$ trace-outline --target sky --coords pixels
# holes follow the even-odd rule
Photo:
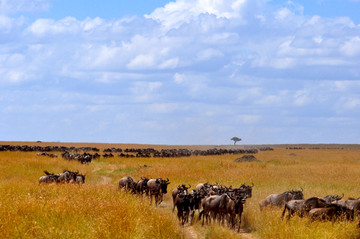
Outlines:
[[[360,143],[360,13],[360,0],[160,0],[0,0],[0,141],[92,142],[185,145],[202,144],[221,145],[232,144],[231,138],[235,136],[243,139],[237,144]]]

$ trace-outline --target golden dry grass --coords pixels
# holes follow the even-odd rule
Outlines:
[[[317,149],[289,150],[282,148],[274,148],[276,150],[259,152],[256,156],[262,163],[234,163],[233,160],[242,155],[204,156],[181,158],[114,158],[97,160],[88,165],[82,165],[76,162],[69,162],[60,158],[54,159],[36,156],[34,152],[30,153],[14,152],[0,152],[0,234],[1,238],[23,237],[28,238],[45,238],[56,236],[91,238],[173,238],[182,237],[181,229],[176,220],[176,215],[171,212],[172,204],[169,193],[165,196],[165,200],[159,208],[149,207],[149,200],[117,192],[117,181],[125,175],[138,179],[142,176],[170,178],[169,192],[179,184],[191,184],[193,188],[200,182],[206,182],[237,186],[243,183],[254,183],[253,197],[247,201],[243,217],[242,227],[251,231],[251,237],[263,238],[360,238],[360,233],[356,226],[359,221],[349,222],[308,223],[307,219],[296,217],[287,222],[280,219],[282,209],[273,209],[260,213],[258,202],[270,194],[283,192],[287,190],[303,188],[305,198],[313,196],[325,196],[329,194],[345,194],[345,197],[359,197],[360,149]],[[79,171],[86,174],[86,184],[81,186],[75,185],[38,185],[37,180],[44,170],[59,172],[66,168]],[[239,234],[216,224],[202,227],[198,222],[193,226],[200,238],[248,238],[249,235]],[[76,144],[75,147],[94,146],[103,149],[108,147],[135,148],[176,148],[169,146],[145,145]],[[177,148],[190,148],[185,146],[178,146]],[[39,143],[43,146],[51,144]]]

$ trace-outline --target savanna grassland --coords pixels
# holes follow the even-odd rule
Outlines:
[[[61,158],[53,158],[36,156],[36,152],[0,152],[0,238],[49,238],[53,237],[76,238],[257,238],[360,238],[360,231],[357,227],[358,219],[351,222],[308,222],[307,218],[294,217],[289,221],[281,220],[282,209],[271,209],[260,212],[258,202],[270,194],[303,188],[305,198],[344,193],[345,197],[360,197],[360,150],[353,146],[348,149],[287,149],[283,146],[274,146],[274,151],[260,151],[254,156],[262,162],[236,163],[232,161],[242,155],[198,156],[175,158],[101,158],[85,165],[75,161],[68,161]],[[171,191],[181,183],[190,184],[193,188],[200,182],[216,183],[238,187],[243,183],[254,183],[252,198],[248,199],[244,209],[241,233],[237,233],[215,223],[209,226],[201,226],[201,222],[195,222],[193,226],[180,227],[176,217],[176,213],[172,213]],[[164,200],[158,208],[149,205],[149,199],[117,191],[117,181],[124,176],[130,176],[137,180],[142,176],[150,178],[169,178],[171,182]],[[79,171],[86,174],[85,185],[62,184],[38,185],[38,178],[43,175],[43,170],[58,173],[65,169]],[[109,147],[126,148],[146,148],[151,147],[156,149],[169,148],[211,148],[215,146],[172,146],[152,145],[44,143],[31,143],[40,146],[56,145],[82,147],[87,146],[97,147],[101,150]],[[1,142],[1,144],[30,145],[28,142]]]

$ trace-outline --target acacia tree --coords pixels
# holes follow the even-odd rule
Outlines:
[[[243,139],[236,137],[232,137],[234,138],[229,139],[234,141],[234,146],[236,143],[236,142],[240,141]]]

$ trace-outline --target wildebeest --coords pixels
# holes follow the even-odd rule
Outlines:
[[[205,190],[210,186],[209,183],[201,183],[197,185],[195,189],[198,191],[203,190],[201,189]]]
[[[286,202],[284,206],[284,209],[282,214],[282,218],[285,216],[286,212],[287,210],[288,212],[287,220],[288,219],[290,219],[295,213],[301,217],[306,213],[305,200],[291,200],[287,202]]]
[[[205,217],[208,224],[211,220],[211,215],[214,219],[218,218],[220,222],[226,212],[227,203],[229,202],[230,198],[227,193],[220,195],[212,195],[204,199],[202,203],[203,210],[200,212],[199,216],[199,220],[201,220],[202,215],[203,217],[202,225],[204,225],[204,221]]]
[[[337,201],[332,204],[334,204],[339,205],[345,207],[350,210],[353,210],[356,215],[360,216],[360,199],[347,199],[349,200],[341,201]]]
[[[291,200],[304,199],[303,194],[303,188],[300,192],[300,190],[295,190],[287,191],[281,194],[272,194],[267,197],[259,202],[260,210],[261,210],[268,206],[280,207],[284,205],[287,202]]]
[[[79,171],[74,172],[67,170],[65,170],[61,173],[57,174],[49,173],[48,171],[44,171],[46,175],[47,176],[41,176],[39,179],[39,184],[44,183],[50,183],[54,182],[59,183],[76,183],[81,184],[85,183],[85,175],[79,174]]]
[[[321,208],[315,208],[310,210],[309,213],[309,221],[311,222],[315,220],[319,220],[324,221],[341,219],[352,220],[354,217],[354,210],[349,209],[344,206],[335,204],[330,204],[325,207]]]
[[[246,201],[246,198],[242,196],[238,195],[234,195],[234,196],[229,195],[230,199],[227,204],[226,207],[226,213],[228,214],[229,218],[229,224],[230,228],[236,229],[236,221],[238,221],[238,232],[240,231],[241,219],[242,214],[243,210],[243,205]]]
[[[53,183],[53,182],[57,183],[58,181],[59,176],[52,173],[47,172],[49,171],[44,171],[45,175],[46,174],[45,176],[41,176],[38,181],[39,181],[39,184],[44,183]]]
[[[147,183],[150,199],[150,204],[152,204],[152,196],[156,197],[155,198],[155,206],[159,205],[162,201],[163,195],[167,193],[167,187],[169,183],[170,185],[169,179],[165,180],[161,178],[156,178],[158,179],[150,179]]]
[[[87,175],[83,174],[85,175],[81,174],[77,174],[75,180],[76,183],[80,184],[84,184],[85,182],[85,176]]]
[[[118,188],[119,190],[123,188],[125,188],[126,191],[130,191],[133,187],[134,183],[135,184],[134,180],[130,177],[124,177],[120,179],[118,184]]]
[[[188,220],[190,213],[191,209],[190,204],[191,203],[190,201],[192,197],[192,195],[188,194],[186,190],[181,190],[183,191],[179,191],[176,196],[174,202],[174,206],[176,206],[177,210],[177,214],[178,218],[182,225],[189,221]]]
[[[205,199],[206,193],[204,190],[196,191],[198,190],[192,190],[190,194],[191,195],[190,200],[191,219],[191,224],[193,221],[193,220],[195,213],[195,212],[197,209],[200,214],[201,205],[201,202],[204,197]]]
[[[340,197],[341,196],[335,195],[329,195],[320,198],[316,197],[312,197],[306,200],[290,200],[289,202],[285,203],[284,209],[282,215],[283,218],[287,210],[288,211],[288,215],[287,219],[290,219],[292,215],[296,214],[295,213],[301,217],[308,213],[311,209],[318,208],[323,208],[335,201],[341,200],[342,199],[344,195]]]
[[[174,211],[176,204],[175,206],[175,201],[177,196],[179,193],[183,193],[185,190],[185,193],[183,194],[187,195],[189,194],[187,190],[187,189],[191,188],[191,185],[188,186],[190,187],[185,187],[187,186],[183,184],[181,185],[180,185],[172,191],[173,204],[173,208],[172,210]]]
[[[252,185],[246,185],[245,183],[243,184],[238,188],[234,188],[233,190],[235,193],[235,194],[240,196],[241,195],[242,197],[248,199],[246,198],[251,198],[252,196],[252,189],[254,186],[253,182]]]
[[[145,177],[141,177],[141,181],[140,179],[136,184],[136,192],[142,195],[144,192],[148,193],[148,190],[147,183],[149,180],[149,179]]]
[[[72,183],[76,181],[76,175],[80,172],[76,171],[78,172],[73,172],[68,170],[64,170],[63,173],[60,173],[58,178],[58,182],[61,183]]]

